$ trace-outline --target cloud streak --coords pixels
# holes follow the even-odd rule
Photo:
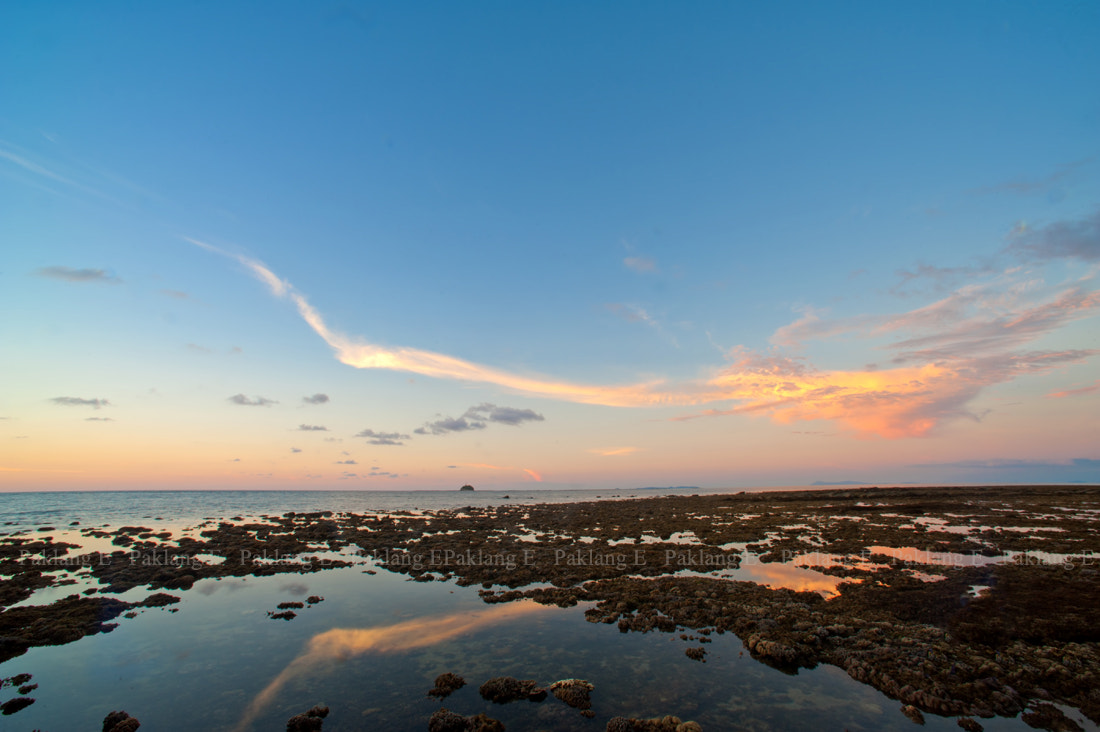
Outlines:
[[[250,398],[240,393],[227,398],[231,403],[242,406],[258,406],[267,407],[279,402],[262,396],[257,396],[254,398]]]
[[[35,274],[42,277],[75,283],[98,283],[119,284],[121,280],[102,269],[80,268],[74,268],[66,266],[49,266],[35,270]]]
[[[1091,216],[1077,221],[1060,221],[1035,229],[1024,226],[1014,232],[1013,242],[1008,249],[1026,257],[1040,259],[1058,259],[1071,258],[1091,262],[1100,261],[1100,210]]]
[[[190,243],[240,262],[277,297],[290,299],[305,322],[332,348],[338,360],[354,368],[403,371],[438,378],[493,385],[514,393],[580,403],[619,407],[695,406],[729,404],[673,418],[677,420],[740,414],[767,416],[779,424],[817,420],[834,421],[861,435],[894,438],[925,436],[951,419],[981,420],[982,416],[968,405],[989,386],[1083,361],[1097,353],[1089,349],[1036,350],[1031,343],[1080,319],[1094,317],[1100,305],[1100,294],[1086,289],[1083,284],[1047,294],[1024,272],[1009,269],[984,282],[967,284],[928,305],[900,313],[829,318],[819,311],[808,310],[798,319],[774,332],[772,344],[794,350],[813,340],[852,338],[865,342],[891,340],[877,347],[888,354],[891,368],[868,367],[861,370],[819,370],[803,359],[736,348],[727,354],[728,363],[693,380],[672,384],[660,379],[624,385],[579,384],[536,375],[522,375],[438,353],[412,348],[391,348],[354,339],[331,329],[302,294],[259,262],[189,239]],[[481,404],[459,417],[444,416],[413,431],[417,434],[444,434],[485,429],[492,422],[514,426],[544,418],[533,411]],[[383,433],[359,434],[367,438],[396,441],[409,436]],[[1053,241],[1068,241],[1056,229]],[[1079,252],[1076,244],[1065,251]]]
[[[403,440],[409,439],[410,435],[393,432],[377,432],[372,429],[365,429],[355,435],[358,438],[364,438],[368,440],[368,444],[383,446],[400,446],[404,444]]]
[[[89,406],[97,410],[105,406],[109,406],[110,402],[106,399],[94,398],[90,399],[84,398],[64,396],[55,397],[50,400],[54,403],[63,406]]]
[[[451,433],[485,429],[491,422],[515,427],[527,421],[544,421],[544,416],[531,410],[497,406],[493,404],[485,403],[471,407],[459,418],[443,417],[414,430],[415,434],[428,435],[441,435]]]

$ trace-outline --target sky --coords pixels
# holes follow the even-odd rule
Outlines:
[[[817,484],[1100,482],[1100,5],[1090,2],[794,2],[142,3],[3,3],[0,20],[0,490],[279,489],[627,488],[676,485],[741,488]]]

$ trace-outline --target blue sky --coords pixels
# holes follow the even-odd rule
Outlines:
[[[12,489],[121,486],[446,487],[455,481],[504,486],[540,479],[548,485],[778,485],[824,480],[1004,482],[1026,470],[1038,480],[1100,480],[1095,466],[1097,309],[1100,213],[1100,8],[1091,3],[693,3],[359,4],[15,3],[0,9],[0,269],[6,351],[0,358],[0,480]],[[413,349],[386,368],[366,367],[358,341],[386,354]],[[419,436],[415,430],[473,409],[466,428]],[[424,367],[423,352],[474,364],[441,375]],[[310,326],[296,297],[302,298],[337,340]],[[502,373],[558,386],[520,389]],[[375,446],[361,431],[409,436]]]

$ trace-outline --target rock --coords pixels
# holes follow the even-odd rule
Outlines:
[[[683,722],[677,717],[670,715],[648,719],[642,719],[618,717],[611,718],[606,726],[606,732],[701,732],[701,726],[693,721]]]
[[[13,698],[1,704],[0,705],[0,714],[7,716],[14,714],[22,709],[35,703],[36,699],[28,697],[23,696]]]
[[[957,720],[957,725],[967,732],[983,732],[984,728],[978,721],[970,717],[962,717]]]
[[[467,732],[468,728],[466,717],[450,711],[445,708],[442,708],[433,713],[429,721],[428,728],[429,732]]]
[[[286,732],[321,732],[324,718],[329,714],[329,707],[322,705],[316,705],[305,713],[296,715],[287,721]]]
[[[103,720],[102,732],[132,732],[140,727],[140,723],[137,719],[132,717],[126,711],[112,711]]]
[[[567,679],[554,682],[550,687],[551,692],[559,699],[575,709],[586,710],[591,708],[590,692],[594,689],[592,684],[586,681],[578,679]]]
[[[286,610],[282,612],[274,613],[269,611],[268,616],[273,619],[283,619],[289,621],[298,615],[291,610]]]
[[[494,703],[503,704],[519,700],[525,700],[539,702],[546,698],[546,690],[537,686],[537,682],[530,680],[520,680],[510,677],[495,677],[485,682],[479,689],[480,695],[485,699]]]
[[[489,717],[485,713],[480,713],[474,716],[466,718],[467,728],[468,732],[505,732],[505,727],[500,721]]]
[[[903,706],[901,710],[903,714],[915,723],[924,726],[925,722],[922,712],[918,708],[908,703],[907,705]]]
[[[1034,728],[1048,730],[1055,732],[1081,732],[1083,728],[1074,721],[1066,716],[1061,710],[1051,704],[1045,703],[1034,704],[1032,709],[1023,713],[1020,717],[1025,723]]]
[[[685,654],[688,658],[706,663],[705,662],[706,651],[702,646],[685,649]]]
[[[301,602],[282,602],[277,605],[277,609],[281,610],[294,609],[300,609],[304,608],[304,604]]]
[[[311,605],[319,603],[325,599],[322,596],[312,595],[307,598],[306,602]]]
[[[179,602],[182,598],[165,593],[154,593],[137,605],[145,607],[161,607]]]
[[[466,683],[462,677],[453,673],[448,672],[438,676],[435,680],[434,688],[428,691],[428,695],[442,699],[445,698],[455,691],[463,687]]]

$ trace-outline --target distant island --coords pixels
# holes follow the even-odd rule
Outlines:
[[[473,491],[476,489],[471,485],[467,484],[462,486],[459,490],[462,491]]]
[[[868,483],[861,481],[848,480],[846,481],[822,481],[818,480],[810,484],[812,486],[849,486],[868,485]]]

